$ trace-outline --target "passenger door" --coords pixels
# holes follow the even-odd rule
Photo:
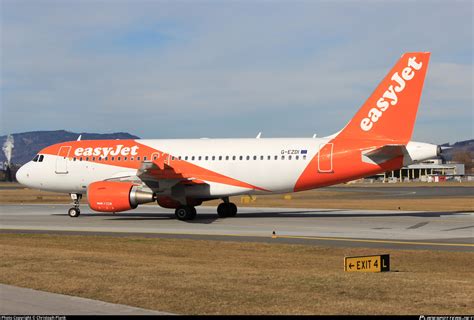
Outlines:
[[[55,170],[56,174],[67,174],[68,172],[67,166],[68,158],[71,148],[71,146],[61,146],[59,150],[57,155],[56,162],[56,168]]]

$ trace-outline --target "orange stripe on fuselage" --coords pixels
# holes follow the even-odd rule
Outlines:
[[[164,168],[166,164],[172,167],[174,172],[179,176],[185,179],[192,178],[234,186],[263,191],[267,190],[204,168],[186,161],[177,159],[177,156],[172,161],[172,155],[158,150],[142,144],[135,140],[83,140],[81,141],[74,141],[57,144],[47,147],[40,151],[41,154],[57,155],[62,146],[72,146],[68,158],[73,159],[74,157],[79,161],[81,157],[85,161],[138,170],[145,156],[149,160],[153,161],[158,167]],[[155,154],[157,159],[153,160]],[[126,156],[127,160],[123,160]]]

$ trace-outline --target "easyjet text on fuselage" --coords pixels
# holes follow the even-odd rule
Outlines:
[[[81,148],[76,148],[74,152],[75,156],[98,156],[104,158],[110,156],[127,156],[131,155],[133,156],[138,155],[138,146],[126,147],[120,144],[113,147],[94,147],[96,148],[88,147],[84,148],[80,147]]]

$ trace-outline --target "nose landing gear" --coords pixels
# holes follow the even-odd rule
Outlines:
[[[74,206],[68,210],[68,214],[69,216],[74,218],[79,216],[80,214],[79,203],[80,205],[80,199],[82,198],[82,194],[70,194],[72,201],[73,199],[73,204]]]

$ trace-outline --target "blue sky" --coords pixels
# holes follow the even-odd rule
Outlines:
[[[431,51],[432,55],[417,119],[413,139],[437,143],[451,142],[474,138],[473,75],[473,4],[469,1],[170,1],[114,1],[110,0],[44,1],[1,0],[1,123],[0,134],[39,130],[65,129],[70,131],[107,132],[125,131],[148,138],[251,137],[262,131],[264,137],[330,135],[345,125],[401,55],[408,51]]]

